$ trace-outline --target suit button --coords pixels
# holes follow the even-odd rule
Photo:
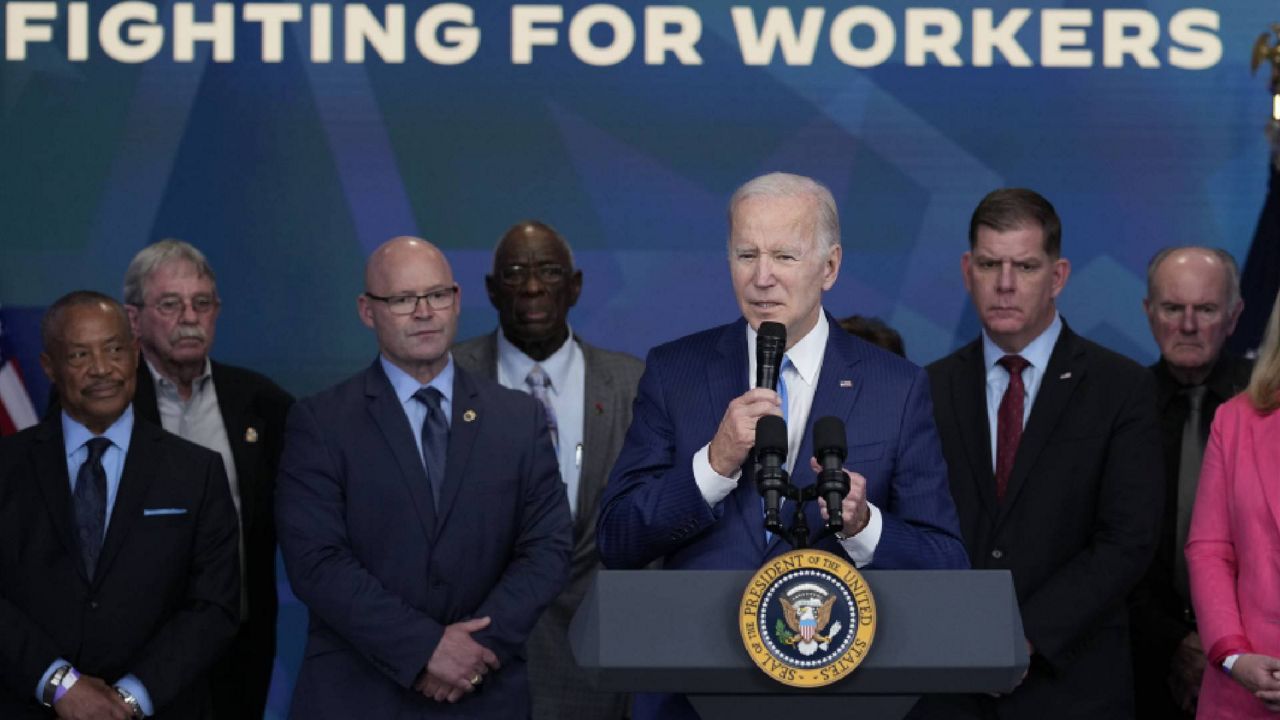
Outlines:
[[[997,560],[1001,559],[1004,554],[999,548],[992,550],[991,557]]]
[[[90,600],[88,603],[88,607],[92,610],[96,610],[100,607],[99,603],[95,600]]]

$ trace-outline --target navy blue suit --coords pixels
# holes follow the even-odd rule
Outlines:
[[[337,386],[296,404],[290,414],[278,485],[277,530],[292,588],[310,610],[308,642],[292,700],[291,717],[312,719],[337,718],[527,717],[529,694],[523,644],[538,617],[567,582],[571,541],[571,517],[541,406],[530,397],[455,367],[449,445],[439,509],[435,505],[409,422],[379,362]],[[450,623],[483,616],[492,617],[492,624],[472,637],[496,653],[503,667],[487,676],[483,689],[452,705],[425,699],[411,688]]]
[[[604,565],[613,568],[640,568],[660,557],[666,569],[757,569],[767,559],[792,549],[776,538],[766,547],[760,498],[748,467],[734,492],[713,507],[708,506],[694,480],[691,458],[713,437],[729,402],[749,389],[745,319],[661,345],[648,354],[626,440],[607,485],[598,524],[597,542]],[[867,477],[867,498],[882,511],[883,530],[871,568],[968,568],[935,424],[928,381],[924,369],[844,332],[829,316],[830,335],[801,447],[794,463],[793,484],[804,487],[816,481],[807,459],[812,456],[812,422],[826,415],[844,420],[849,448],[845,467]],[[636,717],[685,717],[693,712],[681,697],[637,696]],[[810,529],[822,527],[816,502],[806,507]],[[834,538],[826,538],[817,547],[845,557]],[[784,507],[784,523],[791,517]]]

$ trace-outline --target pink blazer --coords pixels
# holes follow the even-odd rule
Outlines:
[[[1222,405],[1216,413],[1205,454],[1185,551],[1189,569],[1191,591],[1199,632],[1209,660],[1199,698],[1197,718],[1275,718],[1258,700],[1221,670],[1221,660],[1233,653],[1252,652],[1280,657],[1280,411],[1265,417],[1257,413],[1243,393]]]

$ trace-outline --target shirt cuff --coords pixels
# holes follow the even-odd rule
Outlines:
[[[114,684],[131,694],[137,701],[144,715],[148,717],[154,715],[154,708],[150,697],[145,687],[138,678],[129,673]]]
[[[846,554],[852,559],[856,567],[861,568],[873,562],[875,552],[881,537],[883,529],[883,521],[879,509],[873,504],[868,501],[869,513],[869,520],[866,526],[856,534],[843,540],[839,541]]]
[[[731,477],[719,475],[711,466],[709,460],[709,443],[704,446],[692,457],[692,469],[694,478],[702,496],[709,506],[713,507],[730,494],[736,488],[741,475],[740,469]]]
[[[51,663],[41,677],[37,686],[35,694],[37,701],[43,705],[44,701],[44,690],[55,671],[64,665],[72,665],[65,659],[60,657]]]
[[[1229,675],[1230,675],[1233,669],[1234,665],[1241,655],[1239,652],[1228,656],[1223,660],[1222,665],[1223,670]]]

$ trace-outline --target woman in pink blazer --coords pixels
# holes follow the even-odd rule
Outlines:
[[[1275,718],[1280,711],[1280,411],[1280,297],[1277,297],[1248,389],[1217,409],[1204,459],[1185,551],[1188,565],[1192,598],[1198,625],[1210,668],[1204,673],[1196,718]]]

